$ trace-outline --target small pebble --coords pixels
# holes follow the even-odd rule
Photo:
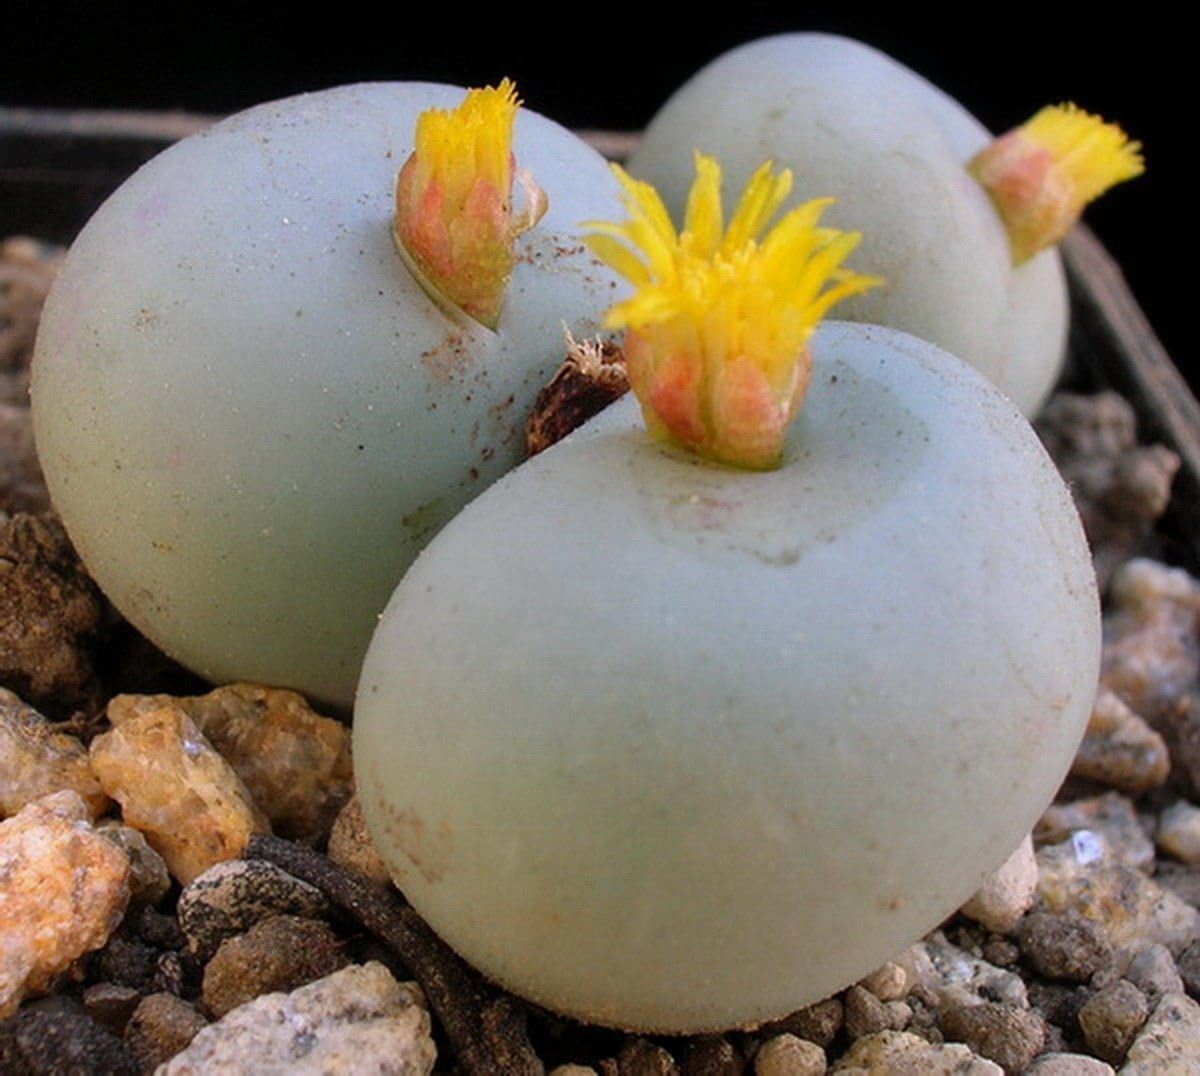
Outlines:
[[[1071,491],[1088,536],[1101,589],[1117,565],[1136,552],[1169,501],[1173,479],[1181,464],[1178,455],[1162,445],[1140,446],[1137,441],[1137,424],[1131,405],[1114,391],[1086,395],[1060,392],[1051,397],[1037,418],[1037,429]]]
[[[90,964],[92,976],[144,993],[149,990],[156,974],[160,952],[155,948],[129,936],[123,928],[108,939],[107,943],[92,956]]]
[[[1142,1027],[1151,1011],[1145,995],[1131,983],[1121,979],[1097,993],[1082,1006],[1078,1015],[1079,1024],[1089,1048],[1093,1054],[1115,1065],[1121,1064],[1136,1034]]]
[[[617,1058],[617,1071],[620,1076],[679,1076],[679,1068],[669,1052],[664,1048],[644,1038],[636,1038],[626,1041]]]
[[[1070,773],[1073,777],[1110,786],[1128,794],[1136,795],[1161,786],[1166,782],[1170,768],[1170,759],[1165,741],[1113,691],[1101,687],[1096,699],[1083,740],[1073,761]]]
[[[66,718],[76,711],[91,711],[102,705],[101,689],[96,674],[94,656],[105,622],[107,608],[98,589],[82,567],[60,522],[52,515],[17,514],[0,524],[0,569],[4,572],[0,591],[0,682],[52,719]]]
[[[130,863],[130,905],[154,907],[164,898],[170,889],[171,879],[165,861],[149,844],[140,831],[115,820],[106,820],[97,825],[97,831],[123,851]]]
[[[688,1038],[682,1050],[681,1068],[683,1076],[742,1076],[745,1068],[744,1062],[729,1040],[721,1035],[698,1035]]]
[[[391,884],[390,872],[372,843],[357,796],[352,796],[338,814],[332,825],[326,854],[332,861],[377,883],[385,886]]]
[[[1063,842],[1077,832],[1086,831],[1100,836],[1112,859],[1147,873],[1153,870],[1155,859],[1154,844],[1143,829],[1133,803],[1120,793],[1112,792],[1100,796],[1051,807],[1045,811],[1034,828],[1034,839],[1038,846]]]
[[[548,1072],[547,1076],[597,1076],[596,1070],[589,1066],[577,1064],[564,1064],[555,1067]]]
[[[1104,643],[1102,655],[1102,685],[1113,691],[1136,712],[1156,726],[1158,718],[1172,711],[1200,674],[1200,641],[1196,636],[1196,616],[1200,606],[1200,584],[1186,572],[1142,557],[1125,562],[1114,574],[1109,590],[1110,611],[1104,618]]]
[[[1121,1071],[1122,1076],[1156,1076],[1167,1073],[1200,1073],[1200,1005],[1186,995],[1169,993],[1159,1003],[1130,1048]]]
[[[166,863],[172,876],[185,885],[213,864],[240,856],[251,834],[269,832],[269,826],[240,779],[189,718],[179,710],[166,706],[123,717],[120,724],[91,741],[91,763],[105,793],[120,803],[124,822],[141,831]],[[129,696],[120,696],[109,704],[109,712],[120,712],[121,699]]]
[[[924,989],[937,1007],[969,1005],[988,1000],[1001,1001],[1017,1007],[1028,1007],[1025,983],[1016,973],[997,967],[948,942],[940,932],[936,932],[893,959],[905,967],[911,981]]]
[[[1037,884],[1037,866],[1031,838],[1027,836],[1004,864],[986,878],[972,898],[961,909],[962,913],[998,934],[1006,934],[1015,928],[1021,918],[1034,902]]]
[[[180,894],[177,910],[179,924],[186,938],[189,952],[202,962],[206,962],[226,938],[245,932],[257,923],[276,915],[292,915],[316,919],[325,918],[329,911],[326,899],[318,889],[263,860],[232,860],[216,865],[192,881]]]
[[[206,1010],[212,1017],[219,1018],[238,1006],[266,993],[288,992],[339,970],[349,964],[337,937],[323,921],[284,915],[263,920],[245,933],[226,939],[206,965],[203,978],[203,999]]]
[[[1023,1076],[1114,1076],[1115,1071],[1111,1065],[1098,1059],[1083,1054],[1063,1052],[1054,1052],[1041,1055],[1025,1072]]]
[[[1018,933],[1022,953],[1038,973],[1049,979],[1077,983],[1085,982],[1112,961],[1112,948],[1098,924],[1073,911],[1062,913],[1034,912],[1025,918]]]
[[[1180,951],[1200,936],[1200,912],[1131,867],[1089,854],[1081,856],[1074,840],[1039,850],[1039,900],[1045,909],[1054,912],[1075,911],[1096,923],[1114,949],[1138,950],[1150,944],[1161,943],[1174,953]]]
[[[127,1022],[141,1000],[141,995],[136,989],[109,982],[102,982],[90,986],[84,989],[81,999],[85,1010],[92,1019],[117,1034],[122,1034]]]
[[[125,1041],[141,1072],[152,1072],[160,1065],[170,1060],[187,1047],[198,1032],[208,1024],[205,1018],[191,1005],[171,993],[154,993],[143,998],[130,1018],[125,1031]]]
[[[70,1076],[95,1073],[107,1076],[135,1076],[137,1069],[132,1057],[121,1039],[90,1017],[77,1003],[64,998],[51,998],[25,1007],[10,1020],[0,1023],[0,1072],[23,1076]]]
[[[906,995],[909,984],[907,972],[902,966],[892,961],[887,961],[872,973],[860,980],[859,985],[870,992],[878,999],[885,1002],[902,999]]]
[[[996,1063],[1009,1072],[1023,1072],[1043,1048],[1046,1031],[1044,1021],[1035,1010],[992,1002],[984,1002],[974,1005],[945,1009],[941,1014],[939,1023],[947,1042],[962,1042],[969,1046],[975,1053]]]
[[[823,1076],[827,1069],[827,1058],[824,1050],[813,1042],[785,1033],[766,1040],[754,1054],[753,1071],[756,1076]]]
[[[1156,1005],[1163,995],[1170,993],[1182,993],[1185,988],[1174,959],[1168,949],[1160,944],[1154,944],[1139,952],[1129,964],[1125,972],[1125,977],[1146,994],[1152,1005]]]
[[[843,1026],[844,1018],[844,1007],[840,998],[832,997],[808,1006],[760,1028],[760,1033],[770,1035],[789,1033],[827,1049]]]
[[[1165,810],[1160,817],[1156,838],[1158,846],[1164,851],[1190,866],[1200,866],[1200,808],[1182,799]]]
[[[62,732],[12,692],[0,686],[0,819],[14,815],[29,803],[46,795],[68,789],[76,792],[86,804],[93,819],[102,815],[110,805],[91,768],[87,750],[77,738]]]
[[[859,985],[854,985],[846,991],[843,998],[844,1010],[844,1027],[849,1038],[853,1040],[885,1030],[891,1029],[891,1017],[883,1002]]]
[[[265,813],[275,834],[311,844],[323,838],[353,789],[349,728],[342,723],[315,713],[301,695],[291,691],[240,683],[224,686],[200,696],[118,696],[108,706],[108,715],[114,726],[146,712],[169,711],[188,717],[241,779],[253,802]]]
[[[992,1061],[977,1056],[965,1044],[933,1044],[918,1036],[907,1032],[885,1031],[857,1040],[830,1071],[845,1076],[881,1076],[888,1073],[936,1076],[1004,1076],[1003,1069]]]
[[[129,899],[129,861],[122,852],[93,829],[87,806],[75,791],[62,791],[34,801],[0,825],[0,988],[0,1020],[14,1013],[23,998],[45,992],[80,956],[103,945],[122,918]]]
[[[1177,963],[1177,969],[1187,993],[1195,997],[1200,997],[1200,941],[1192,944],[1180,954]]]
[[[208,1073],[242,1071],[261,1076],[307,1076],[319,1073],[352,1072],[357,1076],[382,1076],[396,1072],[424,1076],[432,1070],[436,1054],[423,995],[414,983],[398,983],[380,963],[351,966],[290,993],[266,995],[240,1007],[198,1033],[187,1048],[159,1069],[159,1076],[200,1076]]]

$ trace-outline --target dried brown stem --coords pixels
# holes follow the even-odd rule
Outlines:
[[[502,1073],[518,1076],[540,1076],[545,1069],[527,1038],[524,1011],[518,1002],[486,982],[439,939],[414,910],[394,895],[353,874],[308,848],[277,837],[253,836],[245,856],[268,861],[320,889],[331,903],[346,912],[395,951],[423,989],[465,1072],[485,1076]]]

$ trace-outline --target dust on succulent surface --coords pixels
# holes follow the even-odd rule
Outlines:
[[[0,844],[22,819],[21,871],[32,878],[71,850],[39,841],[49,783],[76,782],[78,763],[127,711],[165,706],[223,717],[194,734],[235,782],[294,815],[271,818],[272,829],[302,838],[255,837],[241,857],[214,864],[185,885],[167,881],[162,856],[133,830],[114,830],[116,808],[85,779],[75,827],[129,858],[124,888],[82,860],[71,860],[79,898],[104,912],[87,923],[53,921],[54,909],[27,905],[20,924],[0,925],[54,940],[39,964],[26,970],[0,960],[0,990],[16,1012],[0,1024],[0,1071],[148,1072],[176,1057],[179,1070],[230,1046],[250,1065],[270,1023],[298,1005],[323,1016],[299,1049],[336,1051],[347,1041],[369,1042],[358,1059],[410,1057],[416,1071],[531,1072],[571,1064],[560,1076],[671,1074],[910,1070],[1053,1071],[1053,1054],[1159,1071],[1200,1069],[1200,581],[1151,559],[1163,548],[1154,528],[1179,462],[1167,448],[1139,443],[1127,403],[1112,394],[1055,397],[1038,429],[1076,491],[1101,575],[1109,582],[1102,689],[1070,776],[1027,850],[990,877],[968,908],[856,985],[755,1030],[683,1038],[637,1035],[572,1022],[518,1001],[479,979],[433,936],[380,873],[354,799],[346,803],[350,778],[335,760],[306,776],[320,810],[303,811],[267,790],[299,781],[287,769],[311,758],[302,738],[322,719],[302,701],[275,699],[273,735],[301,737],[288,750],[250,750],[250,761],[220,737],[231,707],[262,708],[267,688],[247,686],[220,697],[152,648],[104,601],[36,489],[36,470],[2,433],[22,429],[32,323],[60,253],[24,239],[0,244],[0,685],[16,694],[0,697],[0,742],[19,744],[0,753],[0,787],[25,790],[39,807],[5,799]],[[453,836],[402,811],[394,819],[418,867],[434,876],[447,869]],[[566,432],[592,390],[564,388],[565,374],[553,392],[563,402],[544,425]],[[287,990],[285,1009],[235,1007],[239,1021],[217,1023],[228,1006],[272,990]],[[191,794],[164,788],[149,746],[144,786],[158,796]],[[417,530],[437,522],[433,505],[404,525]],[[0,899],[13,873],[0,871]]]

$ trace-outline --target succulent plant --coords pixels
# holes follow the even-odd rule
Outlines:
[[[716,59],[676,91],[651,122],[628,168],[660,189],[669,207],[679,212],[689,187],[691,154],[696,148],[720,158],[732,179],[742,182],[765,157],[794,168],[800,197],[838,193],[830,221],[863,230],[862,258],[887,280],[889,286],[864,293],[841,309],[844,317],[898,328],[928,340],[969,362],[1010,395],[1027,416],[1035,414],[1058,377],[1065,352],[1068,315],[1065,281],[1054,245],[1092,197],[1143,170],[1138,149],[1115,127],[1070,106],[1042,110],[1025,126],[996,140],[957,102],[914,72],[866,44],[824,33],[779,35],[745,44]]]
[[[563,324],[582,336],[594,331],[619,282],[580,242],[580,220],[617,211],[618,187],[599,154],[539,114],[519,112],[512,84],[471,92],[422,82],[344,86],[257,106],[174,146],[137,172],[110,198],[76,240],[47,304],[36,351],[32,391],[37,443],[52,497],[89,570],[125,616],[170,654],[212,680],[251,680],[296,688],[348,709],[365,647],[386,599],[418,549],[461,506],[520,459],[522,425],[532,398],[562,357]]]
[[[492,979],[546,1007],[586,1021],[675,1034],[756,1024],[821,999],[871,971],[956,909],[1027,833],[1065,775],[1087,720],[1099,670],[1099,608],[1087,545],[1068,492],[1026,421],[1002,394],[954,356],[897,330],[843,322],[814,327],[827,306],[874,283],[841,265],[855,239],[816,223],[822,205],[798,207],[763,234],[789,180],[760,168],[725,228],[716,163],[701,158],[680,234],[651,187],[624,179],[629,220],[597,227],[592,247],[635,284],[634,296],[610,310],[608,324],[625,327],[635,399],[625,399],[509,474],[460,513],[420,555],[392,597],[366,656],[355,710],[355,778],[373,840],[409,900],[445,940]]]

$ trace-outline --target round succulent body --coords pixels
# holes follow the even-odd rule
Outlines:
[[[679,89],[653,119],[628,165],[631,173],[655,185],[674,214],[681,212],[691,182],[693,149],[719,158],[735,191],[767,157],[794,170],[796,199],[833,195],[838,200],[826,216],[831,225],[863,232],[858,262],[886,280],[888,286],[858,295],[838,308],[839,317],[898,328],[928,340],[969,362],[1012,397],[1026,416],[1035,414],[1058,376],[1065,351],[1069,307],[1059,254],[1049,248],[1014,268],[1007,233],[989,196],[964,167],[993,137],[953,99],[898,62],[859,42],[824,33],[781,35],[749,43],[719,57]]]
[[[1069,494],[1024,418],[972,369],[931,345],[890,329],[834,322],[815,331],[809,398],[790,430],[779,470],[749,473],[702,460],[645,434],[629,398],[508,475],[455,518],[416,561],[387,607],[365,660],[355,711],[356,780],[373,839],[405,894],[439,934],[492,979],[554,1011],[627,1029],[679,1033],[747,1025],[783,1015],[850,984],[917,939],[962,903],[1028,832],[1065,775],[1086,723],[1099,671],[1099,605],[1088,549]]]
[[[431,299],[397,254],[392,235],[393,189],[423,109],[456,106],[463,91],[443,84],[397,83],[339,87],[252,108],[174,146],[137,172],[102,207],[74,244],[46,307],[35,357],[32,393],[38,448],[53,500],[89,569],[123,614],[171,655],[213,680],[243,679],[289,686],[348,709],[366,644],[388,596],[416,553],[447,518],[520,459],[523,423],[534,396],[563,357],[563,324],[580,336],[595,332],[603,308],[617,294],[615,277],[578,240],[579,221],[618,208],[616,183],[601,157],[568,131],[532,112],[516,115],[513,154],[549,194],[550,207],[536,228],[522,235],[495,332]]]

